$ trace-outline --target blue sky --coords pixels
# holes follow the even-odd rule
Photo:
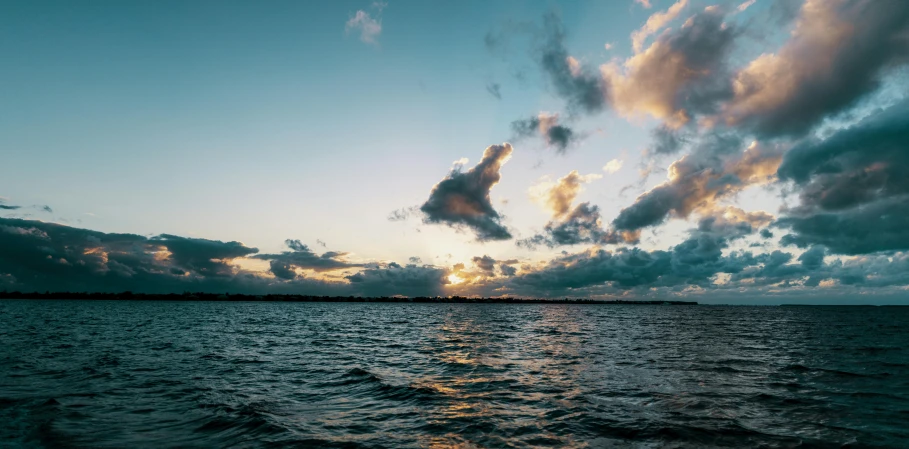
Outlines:
[[[365,263],[406,263],[411,256],[444,271],[481,255],[528,264],[527,272],[558,257],[590,251],[590,244],[540,246],[534,250],[514,243],[540,233],[557,216],[531,197],[540,181],[554,183],[576,169],[581,175],[598,174],[571,199],[598,206],[604,232],[621,212],[667,178],[667,168],[686,154],[700,154],[697,145],[666,157],[654,157],[654,129],[668,124],[698,143],[719,119],[743,140],[741,151],[751,142],[785,151],[806,141],[819,126],[896,101],[896,95],[865,86],[839,104],[828,105],[798,132],[771,130],[741,93],[701,109],[686,105],[690,120],[680,123],[659,113],[664,97],[644,104],[644,97],[677,80],[648,80],[632,72],[627,62],[662,43],[681,45],[674,37],[719,14],[736,45],[710,75],[731,80],[728,92],[741,88],[742,73],[763,55],[784,54],[787,47],[821,45],[807,37],[798,42],[798,23],[856,16],[859,29],[881,20],[873,5],[855,7],[846,1],[834,15],[813,19],[811,5],[781,2],[631,1],[607,2],[279,2],[18,2],[0,6],[0,99],[1,196],[22,208],[5,212],[5,217],[51,222],[108,233],[165,234],[227,242],[236,240],[265,254],[282,252],[285,239],[299,239],[313,249],[351,252],[345,257]],[[418,212],[403,221],[388,221],[391,211],[421,206],[458,159],[467,158],[466,171],[481,161],[485,147],[510,142],[514,149],[489,197],[502,225],[509,229],[514,239],[479,241],[472,229],[455,222],[429,222]],[[728,185],[711,204],[671,210],[657,225],[637,227],[639,238],[622,242],[647,251],[667,250],[689,238],[698,221],[726,206],[767,213],[778,219],[798,203],[789,183],[772,181]],[[566,33],[560,44],[584,72],[604,84],[605,106],[593,111],[578,111],[540,62],[540,50],[548,44],[544,17],[554,13]],[[562,153],[542,136],[515,136],[513,121],[554,113],[576,136]],[[893,50],[858,82],[897,83],[901,52]],[[724,255],[758,242],[765,254],[781,248],[797,257],[812,244],[791,247],[759,239],[757,224],[751,237],[728,239]],[[665,12],[673,15],[654,31],[638,53],[632,48],[631,36],[651,18]],[[672,95],[675,103],[699,101],[707,83],[685,91],[702,74],[689,76]],[[834,55],[853,40],[867,39],[877,46],[891,36],[838,36],[840,47],[822,49]],[[359,14],[378,27],[370,33],[346,24]],[[831,261],[869,253],[830,250]],[[901,242],[874,256],[891,258],[904,249]],[[608,173],[601,168],[614,159],[622,168]],[[898,7],[893,31],[905,30]],[[268,270],[266,261],[249,262],[245,266]],[[640,172],[649,162],[655,170],[648,178]],[[605,240],[586,242],[614,251]],[[39,211],[32,205],[49,205],[54,213]],[[687,63],[706,57],[690,52]],[[610,65],[625,75],[609,75]]]
[[[82,5],[37,2],[6,6],[2,20],[2,52],[9,68],[1,74],[4,94],[2,146],[10,152],[2,174],[4,195],[25,203],[52,204],[58,215],[104,231],[152,233],[165,232],[241,241],[263,248],[279,249],[284,236],[350,243],[377,257],[391,251],[399,257],[421,250],[418,244],[373,245],[372,241],[399,238],[403,230],[384,219],[390,210],[423,200],[427,189],[460,157],[476,160],[488,144],[509,141],[512,119],[559,106],[533,68],[529,50],[517,43],[505,62],[484,46],[485,33],[538,19],[553,8],[577,29],[578,47],[595,57],[608,56],[603,43],[626,41],[634,20],[646,17],[646,10],[625,4],[477,3],[467,7],[441,2],[392,3],[382,11],[382,32],[375,46],[362,43],[355,32],[346,33],[344,24],[359,8],[375,13],[365,2],[283,3],[216,2],[161,2],[154,5],[113,2]],[[522,186],[547,173],[557,177],[579,163],[596,167],[644,145],[642,128],[587,142],[584,151],[558,161],[529,141],[508,168],[520,181],[500,187],[495,195],[513,200],[508,211],[515,219],[544,218],[530,205]],[[501,83],[504,101],[495,100],[484,88],[489,82]],[[360,241],[352,241],[363,224],[374,230]],[[607,117],[598,127],[624,127]],[[527,71],[525,82],[513,80],[514,71]],[[608,26],[598,26],[595,16],[603,17]]]

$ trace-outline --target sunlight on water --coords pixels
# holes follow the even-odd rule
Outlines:
[[[801,444],[859,444],[898,446],[909,437],[905,424],[909,406],[909,308],[802,308],[532,305],[5,301],[0,302],[0,361],[0,439],[16,447],[73,445],[95,447],[275,446],[430,447],[666,445],[682,446],[789,447]]]

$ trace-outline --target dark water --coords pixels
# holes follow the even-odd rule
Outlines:
[[[539,446],[602,447],[768,447],[909,446],[909,308],[834,307],[820,308],[551,305],[494,305],[0,301],[0,445],[35,447],[511,447]]]

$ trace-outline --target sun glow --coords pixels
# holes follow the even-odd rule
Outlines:
[[[462,278],[456,274],[450,274],[447,279],[451,285],[455,285],[460,284],[466,281],[466,279]]]

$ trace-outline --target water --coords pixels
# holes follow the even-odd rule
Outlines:
[[[0,445],[39,447],[509,447],[547,446],[730,447],[858,446],[907,447],[909,441],[909,308],[835,307],[810,308],[669,306],[135,302],[0,301]]]

